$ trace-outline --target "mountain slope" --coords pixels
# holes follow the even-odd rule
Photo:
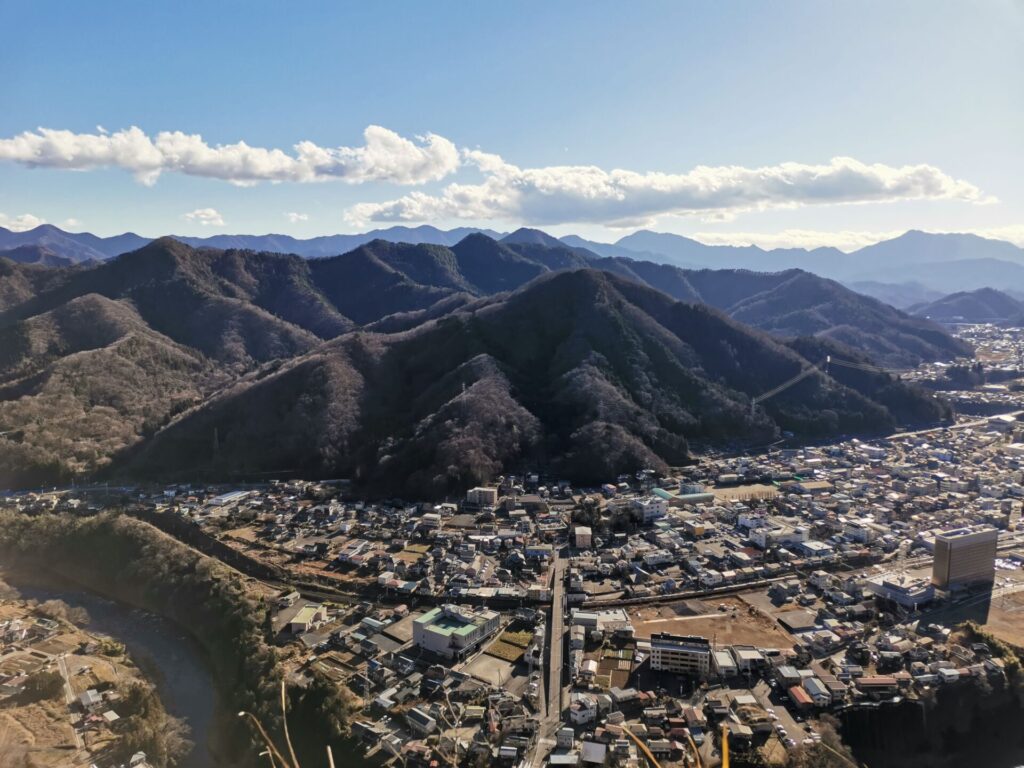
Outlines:
[[[899,311],[877,300],[856,293],[833,281],[799,270],[769,273],[740,270],[682,270],[668,265],[620,259],[604,259],[594,265],[633,277],[680,300],[706,303],[749,325],[782,337],[809,335],[829,336],[867,354],[877,362],[894,367],[910,367],[922,361],[943,360],[971,353],[968,346],[952,337],[935,324]]]
[[[899,419],[886,407],[818,372],[751,412],[749,398],[799,372],[809,362],[794,350],[705,306],[677,302],[660,292],[604,272],[579,270],[545,275],[512,294],[485,300],[402,333],[348,333],[260,378],[249,378],[161,431],[120,470],[130,476],[195,477],[197,473],[236,478],[286,470],[305,475],[350,476],[363,487],[383,493],[438,496],[484,480],[504,468],[545,467],[586,483],[645,466],[662,468],[688,460],[688,438],[769,440],[783,428],[810,435],[890,429]],[[931,421],[943,415],[936,402],[892,382]]]
[[[1017,317],[1024,313],[1024,303],[1000,291],[990,288],[984,288],[972,291],[964,291],[951,294],[934,301],[914,306],[909,311],[918,316],[925,317],[941,322],[992,323],[1000,323]]]
[[[0,313],[0,326],[52,310],[76,298],[89,294],[132,301],[149,327],[179,343],[200,351],[205,355],[241,369],[263,361],[305,352],[318,342],[314,333],[273,314],[252,301],[257,295],[272,305],[276,299],[248,281],[252,274],[231,274],[230,265],[217,259],[230,258],[221,253],[199,252],[171,239],[162,239],[133,252],[88,269],[60,271],[47,285],[30,297]],[[297,295],[288,290],[288,280],[274,288],[287,296]],[[294,257],[295,264],[304,265],[304,261]]]
[[[375,241],[340,256],[309,261],[308,266],[312,280],[324,297],[346,317],[360,325],[378,320],[388,315],[426,309],[457,292],[453,285],[464,283],[461,275],[448,269],[447,255],[435,247],[415,246]],[[405,267],[424,280],[428,275],[443,285],[420,284],[397,267]]]
[[[5,258],[17,263],[30,264],[47,267],[67,267],[76,263],[72,259],[60,255],[46,246],[37,244],[19,246],[4,250],[0,250],[0,258]]]
[[[87,294],[52,311],[0,328],[0,441],[0,487],[68,481],[72,475],[96,471],[106,465],[115,455],[140,441],[170,419],[172,415],[198,403],[226,379],[226,375],[200,354],[177,344],[149,328],[130,303]]]
[[[859,280],[845,283],[847,287],[856,292],[877,299],[898,309],[906,311],[912,306],[937,300],[943,296],[942,292],[929,288],[918,281],[913,281],[890,283],[871,280]]]

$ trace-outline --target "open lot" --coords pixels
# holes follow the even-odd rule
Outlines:
[[[738,597],[730,596],[717,599],[695,600],[656,606],[647,606],[629,609],[637,638],[648,638],[655,632],[698,635],[715,639],[718,644],[749,644],[761,647],[789,647],[793,641],[772,619]],[[719,605],[725,605],[725,610],[719,610]]]
[[[480,653],[476,657],[466,664],[462,671],[478,679],[498,687],[505,686],[512,677],[515,665],[507,661],[485,653]]]
[[[968,620],[975,621],[996,637],[1017,647],[1024,647],[1024,572],[1017,571],[1010,573],[998,572],[996,586],[991,594],[984,593],[972,596],[962,601],[928,613],[927,621],[940,623],[951,627]]]
[[[778,487],[768,484],[750,484],[746,485],[711,488],[708,490],[715,495],[717,501],[744,501],[754,499],[772,499],[778,495]]]

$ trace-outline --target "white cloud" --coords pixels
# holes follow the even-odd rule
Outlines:
[[[500,156],[476,151],[464,151],[464,161],[477,167],[485,177],[481,184],[450,183],[436,196],[417,191],[384,203],[363,203],[352,207],[347,215],[353,222],[402,222],[456,219],[520,221],[540,225],[576,223],[599,223],[612,226],[647,226],[660,215],[700,215],[722,220],[739,211],[821,204],[884,202],[909,199],[955,199],[978,203],[987,201],[977,187],[928,165],[892,166],[865,163],[840,156],[823,165],[790,162],[760,168],[699,166],[686,174],[601,169],[595,166],[557,166],[525,169],[505,162]]]
[[[0,226],[15,232],[20,232],[30,230],[47,222],[45,220],[32,214],[26,213],[15,216],[9,216],[0,212]]]
[[[289,222],[294,224],[296,223],[305,222],[309,220],[309,215],[305,213],[293,212],[288,212],[284,214],[289,221]]]
[[[455,144],[440,136],[431,133],[411,141],[384,127],[370,125],[364,132],[364,145],[359,147],[321,147],[307,140],[297,143],[292,154],[276,148],[251,147],[243,141],[233,144],[210,146],[200,135],[174,131],[161,132],[151,137],[136,126],[110,133],[98,125],[96,134],[81,134],[70,131],[41,128],[0,140],[0,159],[28,166],[82,171],[110,167],[131,171],[141,183],[152,185],[163,171],[220,179],[243,186],[265,181],[311,182],[338,179],[351,183],[382,181],[405,185],[420,184],[441,179],[456,170],[461,162]]]
[[[204,226],[224,226],[225,223],[221,213],[212,208],[199,208],[183,215],[186,220],[199,223]]]
[[[80,227],[82,224],[81,220],[71,217],[69,217],[63,221],[60,225],[62,229],[68,230]]]

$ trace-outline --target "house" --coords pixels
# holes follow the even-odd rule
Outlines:
[[[436,730],[437,726],[437,721],[420,707],[412,707],[406,714],[406,720],[410,727],[416,732],[422,735],[428,735]]]
[[[289,631],[293,634],[304,634],[327,621],[327,609],[322,605],[314,603],[310,603],[301,608],[297,614],[290,620],[288,625]]]
[[[582,725],[597,721],[598,715],[598,706],[596,697],[585,694],[581,694],[575,696],[570,706],[570,721],[577,725]]]
[[[815,677],[808,677],[804,679],[802,684],[804,689],[810,696],[815,706],[824,707],[832,703],[832,697],[831,693],[821,680]]]
[[[556,747],[559,749],[565,749],[570,750],[574,747],[575,741],[575,734],[573,728],[563,727],[556,732]]]

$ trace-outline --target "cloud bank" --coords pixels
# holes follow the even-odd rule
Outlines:
[[[356,204],[347,214],[353,222],[408,222],[453,219],[528,221],[533,224],[599,223],[614,226],[642,226],[662,215],[702,214],[714,218],[738,211],[820,204],[883,202],[914,199],[953,199],[984,203],[980,189],[965,181],[957,180],[931,165],[892,166],[866,163],[840,156],[825,164],[786,163],[756,168],[736,166],[698,167],[685,174],[602,169],[594,166],[560,166],[524,169],[506,162],[499,156],[471,150],[463,154],[466,163],[476,166],[485,177],[481,184],[449,184],[436,196],[417,191],[388,202]]]
[[[251,185],[262,181],[279,182],[314,182],[334,179],[356,184],[371,181],[380,181],[403,185],[413,185],[439,180],[456,170],[461,161],[454,143],[433,133],[411,140],[383,127],[371,125],[364,130],[364,146],[327,148],[306,140],[296,143],[292,154],[276,148],[253,147],[243,142],[211,146],[199,135],[177,131],[161,132],[151,137],[136,126],[112,133],[101,129],[92,134],[42,128],[0,140],[0,159],[35,168],[53,168],[82,171],[104,168],[119,168],[130,172],[143,184],[152,185],[164,171],[218,179],[241,185]]]
[[[19,232],[31,230],[38,226],[46,223],[45,219],[39,217],[29,213],[11,216],[0,212],[0,226],[14,232]]]
[[[183,217],[188,220],[204,226],[224,226],[225,222],[221,213],[212,208],[200,208],[184,214]]]
[[[432,133],[410,139],[379,125],[365,128],[362,146],[322,147],[310,141],[300,141],[289,150],[251,146],[243,142],[210,146],[200,135],[168,130],[151,136],[137,127],[111,132],[98,125],[94,134],[43,128],[0,139],[0,159],[30,167],[85,171],[101,168],[122,168],[144,183],[152,186],[164,172],[217,179],[243,186],[264,182],[306,183],[338,180],[351,184],[374,182],[406,186],[436,183],[462,170],[473,182],[458,179],[426,191],[419,190],[382,202],[360,202],[344,213],[353,224],[455,221],[524,223],[532,225],[597,224],[613,227],[649,226],[662,215],[697,216],[706,223],[728,221],[745,211],[820,205],[893,202],[903,200],[954,200],[976,203],[992,202],[975,185],[927,164],[892,166],[839,156],[825,163],[786,162],[762,167],[698,166],[684,173],[606,169],[591,165],[519,167],[492,153],[457,148],[451,140]]]

